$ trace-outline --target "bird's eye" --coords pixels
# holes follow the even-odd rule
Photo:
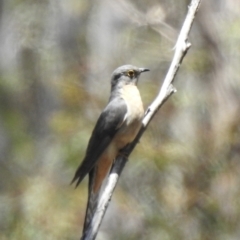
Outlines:
[[[135,75],[135,71],[133,70],[129,70],[127,73],[127,75],[131,78],[133,78]]]

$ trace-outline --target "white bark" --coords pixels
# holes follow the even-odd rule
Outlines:
[[[195,17],[200,4],[201,0],[192,0],[188,10],[188,12],[177,40],[175,48],[174,56],[168,71],[158,95],[146,111],[145,116],[142,122],[142,127],[134,141],[125,149],[124,154],[126,157],[121,156],[117,157],[117,158],[108,178],[106,186],[100,198],[98,206],[85,238],[81,240],[94,240],[96,237],[99,228],[107,208],[121,172],[124,167],[128,157],[134,148],[153,117],[157,112],[158,110],[163,104],[176,90],[173,86],[174,79],[181,64],[183,59],[191,45],[188,39],[189,34]]]

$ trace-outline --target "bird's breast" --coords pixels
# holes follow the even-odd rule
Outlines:
[[[143,105],[140,94],[138,88],[134,85],[127,85],[122,88],[122,92],[121,95],[123,99],[124,99],[127,106],[127,117],[126,115],[127,124],[130,124],[135,121],[139,121],[142,120],[144,113]]]
[[[133,141],[137,134],[141,126],[142,119],[144,115],[144,110],[143,105],[140,94],[138,88],[134,85],[127,85],[122,88],[121,93],[121,97],[124,99],[127,106],[127,112],[125,118],[125,120],[123,124],[119,130],[115,139],[118,142],[114,142],[118,145],[118,148],[121,148]]]

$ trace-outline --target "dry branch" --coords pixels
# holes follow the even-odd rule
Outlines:
[[[173,86],[173,82],[179,68],[181,64],[183,59],[191,45],[188,39],[189,33],[193,23],[196,14],[200,4],[201,0],[192,0],[188,10],[188,12],[181,30],[175,47],[175,52],[171,64],[159,93],[156,98],[148,108],[145,114],[145,116],[142,122],[142,126],[137,136],[133,142],[128,146],[124,150],[124,155],[118,156],[110,172],[106,186],[101,196],[96,212],[90,225],[86,235],[82,240],[94,240],[96,237],[99,228],[103,218],[120,175],[122,170],[127,162],[128,157],[135,147],[151,120],[163,104],[176,90]]]

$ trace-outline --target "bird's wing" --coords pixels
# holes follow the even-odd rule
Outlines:
[[[81,182],[84,177],[88,174],[95,165],[101,155],[108,146],[115,135],[124,122],[126,118],[127,110],[127,106],[125,102],[122,98],[116,98],[112,99],[103,111],[100,116],[93,131],[87,148],[86,155],[81,164],[77,170],[74,177],[72,181],[73,182],[77,181],[76,186]]]

